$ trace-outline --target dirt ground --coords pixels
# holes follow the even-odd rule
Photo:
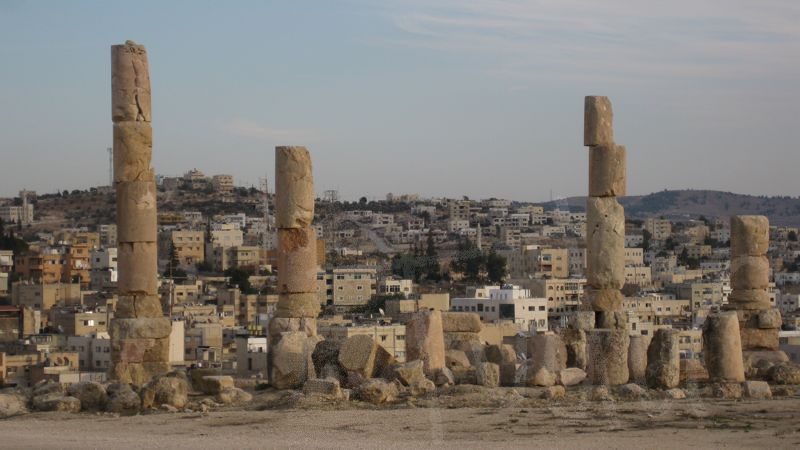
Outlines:
[[[157,413],[126,417],[97,414],[36,413],[0,421],[0,449],[49,448],[79,449],[96,448],[325,448],[557,448],[561,449],[612,448],[772,448],[800,448],[800,397],[762,401],[727,401],[699,399],[656,401],[557,403],[527,407],[427,408],[406,405],[390,409],[338,409],[224,410],[206,413]]]

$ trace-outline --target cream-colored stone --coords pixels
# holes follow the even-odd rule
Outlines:
[[[445,333],[450,332],[468,332],[479,333],[482,329],[482,324],[479,314],[467,312],[442,312],[443,329]]]
[[[109,373],[109,377],[122,383],[129,383],[138,386],[142,386],[146,384],[155,377],[166,373],[170,371],[170,365],[166,362],[133,362],[115,361]]]
[[[155,242],[139,242],[131,243],[119,242],[118,247],[118,291],[121,295],[136,294],[146,294],[157,295],[157,248]]]
[[[155,339],[168,338],[172,329],[171,319],[165,317],[160,318],[112,319],[109,332],[113,339]]]
[[[750,351],[755,350],[770,350],[777,351],[779,348],[779,329],[740,328],[741,343],[742,349]]]
[[[594,146],[589,148],[589,197],[617,197],[626,195],[626,148],[621,145],[611,144]]]
[[[445,367],[445,354],[444,337],[441,311],[431,310],[421,310],[413,315],[406,326],[406,360],[411,361],[417,359],[422,360],[425,372],[428,376],[432,376]]]
[[[768,218],[764,216],[748,215],[732,216],[730,220],[731,252],[731,257],[744,256],[762,256],[767,253],[769,244],[769,223]]]
[[[621,311],[622,309],[624,297],[619,289],[599,289],[587,288],[586,292],[588,303],[595,313],[593,317],[595,327],[597,323],[597,316],[596,312],[604,311],[605,312]]]
[[[285,332],[293,332],[300,331],[304,333],[308,336],[313,336],[317,335],[317,323],[315,318],[291,318],[273,317],[270,321],[268,327],[268,337],[272,340],[279,340],[280,335]]]
[[[115,45],[111,46],[112,100],[112,118],[113,122],[128,121],[138,121],[151,122],[151,92],[147,54],[144,46],[128,40],[124,45]]]
[[[278,269],[277,282],[278,292],[282,294],[303,293],[315,293],[317,289],[317,267],[316,260],[317,256],[316,233],[314,229],[310,227],[296,228],[278,229],[277,235],[278,239],[277,262]]]
[[[131,242],[157,242],[156,186],[154,181],[138,181],[136,182],[126,182],[118,183],[116,187],[117,203],[117,228],[118,242],[122,243]]]
[[[742,352],[742,344],[739,327],[739,322],[737,314],[731,311],[708,315],[703,328],[703,354],[709,377],[712,381],[740,382],[745,380]]]
[[[611,103],[607,96],[586,96],[584,108],[584,146],[594,146],[606,144],[610,144],[614,142],[613,124],[613,112]]]
[[[760,310],[771,308],[769,295],[766,289],[734,289],[729,296],[729,304],[737,309],[750,310]]]
[[[278,228],[301,228],[309,226],[313,222],[315,193],[314,188],[311,159],[308,151],[305,147],[295,146],[276,147],[275,153],[276,193],[276,203],[275,212],[276,224]]]
[[[115,182],[138,181],[154,181],[154,174],[151,166],[152,150],[152,129],[149,122],[133,122],[127,121],[113,124],[113,174]]]
[[[587,247],[586,251],[587,265],[587,285],[597,289],[621,289],[625,280],[624,253],[625,223],[624,208],[612,197],[587,197]]]
[[[280,318],[316,318],[319,314],[321,308],[318,295],[315,292],[311,293],[279,294],[278,301],[276,308],[275,317]]]
[[[669,389],[677,387],[680,382],[680,368],[679,331],[674,329],[658,329],[655,333],[648,349],[648,362],[646,370],[646,378],[648,386],[652,388],[665,389]]]
[[[595,329],[586,331],[588,344],[587,349],[588,360],[587,371],[588,378],[593,385],[619,385],[627,383],[629,378],[628,362],[629,344],[628,330]]]
[[[628,364],[629,372],[629,382],[644,384],[646,380],[646,372],[648,361],[648,350],[651,340],[651,336],[641,335],[634,335],[629,338]]]
[[[143,318],[154,318],[163,317],[162,307],[159,295],[121,295],[118,299],[116,306],[114,317],[120,319]]]
[[[735,290],[766,289],[769,285],[769,262],[767,256],[739,256],[731,258],[731,287]]]

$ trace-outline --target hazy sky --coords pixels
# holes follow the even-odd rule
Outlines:
[[[338,189],[344,198],[381,197],[388,192],[442,196],[499,197],[532,201],[587,192],[587,151],[582,145],[583,96],[608,95],[614,104],[616,141],[628,147],[629,194],[644,194],[668,188],[715,189],[754,194],[800,196],[800,0],[697,0],[391,1],[64,1],[0,0],[0,196],[14,195],[22,187],[42,193],[107,184],[112,128],[110,113],[110,45],[132,39],[148,47],[153,93],[154,166],[159,174],[178,175],[194,167],[208,174],[231,173],[239,184],[256,184],[266,173],[272,181],[274,145],[307,145],[313,156],[317,190]]]

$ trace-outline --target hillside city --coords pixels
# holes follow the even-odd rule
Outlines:
[[[317,332],[327,340],[340,343],[355,335],[368,335],[401,364],[406,361],[406,324],[419,310],[434,310],[476,313],[482,322],[478,340],[487,345],[509,345],[524,359],[530,335],[563,331],[586,298],[586,212],[554,203],[534,204],[503,199],[425,198],[412,194],[388,195],[382,200],[341,201],[336,191],[324,191],[316,200],[313,228],[316,234],[317,296],[322,312],[317,321]],[[158,290],[161,306],[173,323],[169,339],[169,364],[174,368],[207,369],[207,373],[228,375],[256,386],[266,382],[268,337],[267,325],[276,313],[278,263],[274,197],[266,183],[260,188],[236,186],[232,175],[207,176],[194,168],[180,177],[158,177]],[[109,330],[117,302],[117,233],[114,189],[106,186],[45,195],[23,189],[16,198],[0,199],[0,386],[33,386],[45,379],[67,384],[83,381],[105,382],[112,363]],[[678,330],[681,379],[703,379],[702,328],[707,317],[727,305],[731,288],[730,222],[727,216],[672,219],[658,216],[625,220],[624,310],[630,335],[653,336],[658,329]],[[800,227],[771,226],[769,231],[770,305],[780,311],[779,347],[792,362],[800,364]]]

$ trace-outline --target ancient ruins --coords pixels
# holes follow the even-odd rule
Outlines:
[[[112,361],[111,378],[141,386],[153,377],[169,371],[168,357],[171,322],[163,313],[158,293],[156,189],[154,171],[150,166],[152,153],[151,96],[147,53],[144,47],[128,40],[125,44],[111,46],[113,149],[114,180],[117,202],[118,251],[118,299],[115,316],[111,323]]]

